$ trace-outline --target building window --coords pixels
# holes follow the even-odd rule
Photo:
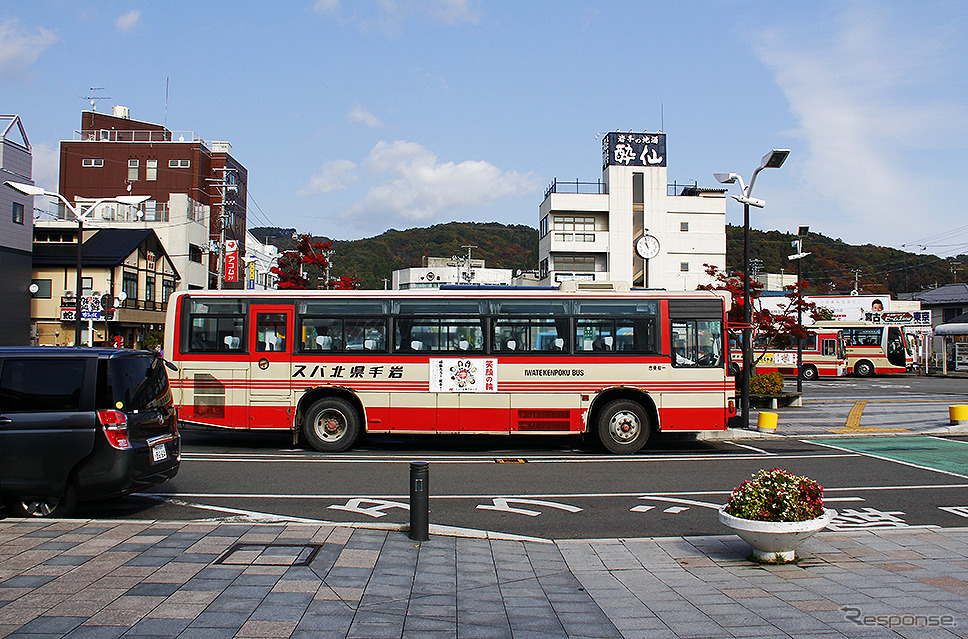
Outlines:
[[[556,215],[554,218],[554,231],[578,231],[595,232],[595,220],[594,216],[573,215]]]
[[[15,202],[12,205],[12,221],[17,224],[24,224],[24,204]]]
[[[155,302],[155,276],[146,276],[146,281],[145,300],[148,302]]]
[[[166,305],[169,298],[175,289],[175,284],[173,280],[168,279],[164,279],[162,283],[162,303]]]
[[[173,159],[169,161],[169,168],[190,168],[190,160],[186,159]]]
[[[134,303],[138,300],[138,277],[137,273],[127,271],[123,273],[122,280],[122,289],[126,296],[126,298]]]
[[[89,277],[85,277],[81,277],[82,292],[82,296],[87,297],[93,295],[93,278]]]
[[[157,159],[147,159],[146,162],[146,181],[157,181]]]
[[[962,309],[959,307],[955,308],[944,308],[942,312],[943,318],[943,322],[950,322],[956,317],[962,314]]]
[[[139,172],[139,159],[128,159],[128,170],[127,181],[137,181]]]
[[[103,158],[83,158],[82,161],[82,167],[93,168],[99,168],[103,167],[104,163]]]
[[[202,248],[198,246],[193,244],[189,244],[189,252],[188,257],[191,262],[202,263]]]
[[[595,233],[555,233],[555,240],[566,242],[595,242]]]
[[[595,272],[595,257],[592,255],[563,255],[554,257],[554,271],[577,272]]]
[[[689,222],[680,222],[680,231],[683,232],[688,232],[689,230]]]
[[[539,261],[539,278],[543,279],[549,276],[549,261],[547,257]]]
[[[680,271],[683,272],[689,272],[689,263],[687,262],[681,262],[680,265]]]
[[[46,299],[52,299],[52,280],[48,279],[35,279],[31,282],[38,287],[37,292],[33,294],[33,298]]]

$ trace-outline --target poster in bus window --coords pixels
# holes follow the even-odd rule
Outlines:
[[[471,392],[478,393],[497,392],[497,360],[488,358],[444,358],[431,360],[430,392]]]

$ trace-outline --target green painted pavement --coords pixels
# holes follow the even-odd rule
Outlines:
[[[868,454],[929,468],[968,476],[968,442],[934,437],[913,436],[909,437],[836,438],[832,439],[819,439],[813,441],[864,454]]]

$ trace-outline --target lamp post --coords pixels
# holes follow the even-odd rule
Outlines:
[[[739,183],[741,195],[730,196],[744,205],[744,237],[743,282],[744,321],[742,330],[743,366],[741,374],[741,426],[747,430],[749,426],[750,371],[752,364],[752,322],[749,277],[750,243],[749,206],[760,208],[765,206],[765,200],[750,197],[758,173],[765,168],[780,168],[790,153],[788,149],[774,149],[762,158],[760,166],[754,170],[748,187],[738,173],[713,173],[718,182],[726,184]]]
[[[798,326],[802,331],[802,259],[812,253],[802,251],[802,241],[809,231],[809,226],[799,226],[798,238],[792,242],[792,246],[796,247],[797,253],[793,255],[788,256],[788,260],[795,260],[797,263],[797,312]],[[797,342],[797,392],[802,394],[802,355],[803,349],[802,338],[798,337]]]
[[[41,187],[6,180],[5,185],[26,196],[46,196],[55,198],[61,201],[65,206],[76,218],[78,225],[77,254],[75,304],[75,336],[74,343],[75,347],[80,347],[82,329],[81,318],[83,222],[86,213],[80,211],[59,193],[47,191]],[[150,196],[126,196],[121,196],[101,198],[94,201],[87,211],[93,213],[99,205],[108,202],[114,202],[134,206],[148,200]]]

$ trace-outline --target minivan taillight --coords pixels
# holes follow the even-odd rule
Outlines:
[[[125,413],[114,410],[98,410],[97,416],[107,439],[110,445],[114,448],[121,450],[131,448],[128,437],[127,422],[127,417]]]

